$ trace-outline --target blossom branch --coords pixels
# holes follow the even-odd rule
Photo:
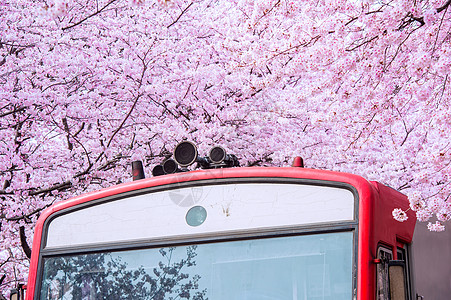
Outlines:
[[[441,27],[442,27],[443,21],[446,14],[446,12],[448,8],[449,3],[451,3],[451,0],[448,1],[448,6],[447,4],[445,9],[444,7],[445,12],[442,16],[437,32],[435,41],[434,42],[432,53],[434,53],[436,48],[436,46],[438,39]]]
[[[135,98],[135,99],[132,106],[129,111],[116,130],[114,131],[107,144],[107,148],[109,147],[115,136],[122,128],[125,123],[130,116],[136,106],[136,105],[142,94],[138,94]]]
[[[195,2],[191,2],[181,13],[176,19],[176,20],[172,22],[172,23],[167,26],[167,28],[169,28],[178,22],[179,20],[185,13],[194,3]]]
[[[380,37],[377,35],[375,36],[370,39],[368,39],[355,46],[351,48],[347,48],[346,51],[350,52],[356,49],[361,47],[362,46],[372,42],[372,41],[377,39]]]
[[[26,237],[25,231],[25,227],[24,226],[20,226],[19,228],[19,232],[20,238],[21,246],[27,258],[30,259],[31,257],[31,249],[28,244]]]
[[[66,30],[70,29],[84,22],[90,18],[99,14],[103,11],[109,6],[119,0],[112,0],[106,4],[100,9],[90,15],[89,15],[77,22],[69,26],[63,27],[62,29],[63,31]]]
[[[444,5],[438,8],[437,7],[437,12],[439,13],[447,9],[451,4],[451,0],[448,0]]]

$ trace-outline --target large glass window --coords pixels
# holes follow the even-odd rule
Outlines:
[[[353,232],[331,233],[223,242],[166,248],[158,248],[124,251],[61,256],[45,258],[40,299],[195,299],[199,300],[210,299],[216,300],[245,299],[253,300],[274,299],[313,299],[348,300],[352,298]]]
[[[338,222],[349,222],[355,220],[355,196],[350,190],[335,187],[281,183],[240,183],[236,184],[222,184],[184,187],[128,197],[58,214],[49,221],[45,249],[134,241],[173,237],[175,236],[249,230],[254,229],[295,226],[307,226],[315,224]],[[194,206],[204,210],[201,226],[193,226],[187,218],[187,214]]]

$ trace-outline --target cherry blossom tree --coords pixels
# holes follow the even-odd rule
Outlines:
[[[350,0],[293,1],[285,0],[173,0],[169,1],[83,0],[0,0],[0,240],[0,289],[5,290],[18,281],[24,282],[28,263],[20,241],[31,243],[33,226],[43,209],[56,202],[81,193],[131,180],[129,165],[131,160],[142,159],[148,170],[171,152],[177,143],[185,138],[194,141],[202,153],[218,143],[239,157],[242,165],[287,166],[295,154],[303,156],[307,167],[349,172],[382,182],[408,195],[418,220],[426,222],[431,230],[440,231],[451,217],[450,138],[451,118],[449,73],[451,64],[449,0]],[[394,218],[404,220],[405,211],[394,210]]]

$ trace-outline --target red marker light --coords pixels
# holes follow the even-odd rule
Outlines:
[[[302,158],[298,156],[296,157],[295,157],[293,162],[292,167],[297,167],[304,168],[304,163]]]

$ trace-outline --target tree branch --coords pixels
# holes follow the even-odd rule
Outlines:
[[[294,49],[296,50],[301,47],[306,47],[310,45],[311,44],[313,44],[321,38],[321,35],[317,35],[317,36],[311,38],[310,41],[297,45],[291,47],[276,54],[270,58],[267,59],[267,61],[274,59],[276,57],[287,53]]]
[[[434,53],[436,48],[436,46],[438,39],[441,27],[448,8],[448,6],[447,6],[446,5],[445,12],[442,16],[439,26],[438,31],[437,29],[436,39],[435,39],[433,48],[432,53]],[[448,5],[450,4],[451,0],[448,1]],[[438,9],[437,12],[439,12]]]
[[[444,5],[438,8],[437,9],[437,13],[443,12],[442,11],[447,9],[451,4],[451,0],[448,0]]]
[[[262,18],[271,13],[271,12],[275,7],[279,5],[281,1],[279,0],[270,8],[270,9],[265,11],[261,17],[256,21],[254,25],[259,23]]]
[[[407,16],[411,19],[404,21],[404,23],[400,25],[399,29],[401,30],[402,29],[412,22],[415,21],[420,23],[420,27],[425,25],[424,17],[415,17],[410,14]],[[451,0],[448,0],[444,5],[436,9],[436,12],[439,13],[446,10],[451,4]],[[443,18],[442,19],[443,21]]]
[[[27,258],[31,259],[31,250],[28,244],[26,239],[25,230],[24,226],[20,226],[19,228],[20,240],[22,248]]]
[[[23,111],[27,108],[25,107],[19,107],[19,108],[6,112],[2,114],[0,114],[0,118],[3,117],[7,116],[8,115]]]
[[[191,2],[181,13],[174,22],[173,22],[166,27],[169,28],[179,21],[179,20],[186,11],[192,6],[194,2]]]
[[[109,147],[116,134],[118,133],[125,123],[126,121],[129,117],[133,111],[139,99],[142,95],[140,94],[138,94],[135,99],[133,104],[129,111],[119,126],[113,133],[110,139],[107,144],[107,148]]]
[[[132,106],[127,114],[119,126],[113,133],[107,144],[107,148],[109,147],[115,136],[120,130],[123,126],[128,118],[129,118],[142,94],[138,94],[135,98],[134,102]],[[138,92],[142,85],[146,70],[147,70],[147,65],[145,62],[145,58],[144,56],[141,60],[143,64],[143,69],[141,73],[141,77],[139,81],[139,86],[138,84],[137,91],[138,89]],[[102,153],[98,158],[98,160],[103,153],[102,151]]]
[[[51,187],[34,191],[30,191],[29,194],[30,196],[34,196],[55,190],[66,189],[71,187],[72,185],[73,184],[69,181],[64,182],[59,184],[56,184]],[[78,176],[73,176],[76,177]]]
[[[66,138],[67,140],[68,148],[70,151],[73,150],[73,145],[70,140],[70,130],[68,125],[67,118],[65,117],[61,119],[64,127],[64,131],[67,133]]]
[[[380,37],[377,35],[375,36],[370,39],[368,39],[357,45],[349,49],[344,50],[349,52],[354,50],[364,45],[369,43],[378,38]]]
[[[79,21],[69,26],[62,28],[62,30],[66,30],[74,27],[82,23],[88,19],[96,15],[101,13],[104,10],[110,5],[117,1],[118,0],[111,0],[111,1],[104,5],[101,9],[96,11],[96,12],[91,14]]]

